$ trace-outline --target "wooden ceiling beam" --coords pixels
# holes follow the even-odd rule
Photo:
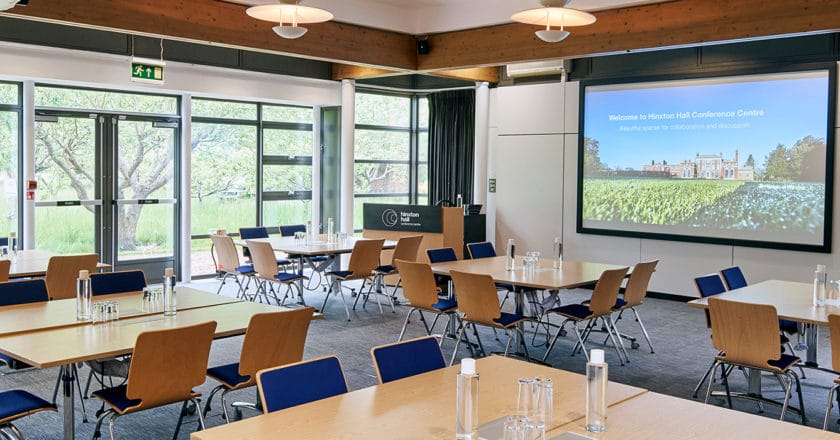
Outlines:
[[[471,68],[447,70],[429,72],[429,74],[442,77],[473,81],[494,83],[498,83],[500,80],[500,76],[499,67],[480,67],[476,68]]]
[[[289,40],[277,36],[272,29],[275,23],[258,20],[245,14],[246,6],[213,0],[30,0],[28,6],[11,8],[5,15],[93,28],[122,31],[131,33],[206,44],[211,44],[314,59],[414,70],[416,66],[416,39],[412,36],[331,21],[323,23],[304,25],[309,29],[304,38]]]
[[[561,43],[545,43],[534,36],[535,26],[520,24],[509,24],[469,30],[429,35],[430,54],[418,57],[417,71],[453,69],[557,58],[577,58],[587,56],[666,47],[697,45],[714,42],[742,40],[808,33],[840,31],[840,8],[835,0],[802,0],[792,3],[787,0],[679,0],[669,2],[596,12],[597,20],[593,25],[569,28],[571,35]]]
[[[353,65],[338,63],[333,63],[332,70],[332,80],[355,79],[366,79],[400,75],[411,74],[413,71],[386,69],[368,66]]]

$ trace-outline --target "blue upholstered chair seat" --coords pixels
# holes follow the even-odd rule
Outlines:
[[[577,304],[570,304],[564,306],[558,307],[550,310],[549,312],[555,313],[575,319],[580,320],[586,319],[591,313],[587,305]]]
[[[141,403],[141,399],[130,399],[126,396],[127,386],[124,384],[119,386],[99,390],[92,393],[92,395],[97,397],[107,402],[111,406],[115,408],[120,414],[124,413],[127,409],[138,405]]]
[[[243,265],[242,266],[238,266],[235,270],[241,274],[250,274],[255,272],[253,265]]]
[[[277,274],[276,273],[275,278],[282,282],[289,282],[298,280],[304,278],[304,276],[297,273],[293,273],[281,272]]]
[[[313,262],[321,262],[329,260],[329,256],[319,255],[315,255],[317,256],[313,256],[307,257]],[[298,254],[289,254],[289,258],[292,259],[298,259],[302,256]]]
[[[795,356],[786,354],[782,354],[780,359],[776,360],[772,360],[768,361],[769,366],[770,365],[784,370],[794,365],[800,361],[800,358]]]
[[[250,381],[251,377],[249,376],[243,376],[239,374],[239,362],[225,365],[209,368],[206,375],[224,384],[229,388],[234,388]]]
[[[354,273],[351,271],[345,270],[343,271],[335,271],[327,272],[327,275],[334,276],[340,278],[346,278]]]
[[[520,321],[527,319],[521,315],[503,312],[501,312],[501,316],[498,318],[494,318],[493,321],[505,328],[509,327],[515,324]]]
[[[10,390],[8,391],[0,392],[0,422],[9,422],[36,412],[47,410],[56,410],[56,405],[49,402],[26,391],[20,390]]]
[[[432,308],[442,312],[446,312],[451,310],[457,308],[457,302],[454,300],[440,298],[436,304],[432,305]]]
[[[15,360],[11,357],[4,354],[0,353],[0,362],[8,364],[12,364],[14,361]]]
[[[512,292],[514,291],[514,287],[512,284],[500,283],[495,283],[496,288],[506,290]]]
[[[380,265],[382,266],[378,266],[375,270],[379,272],[387,274],[396,271],[396,267],[392,265]]]
[[[798,333],[798,327],[796,322],[782,319],[780,319],[779,324],[780,330],[786,333],[790,334],[794,334]]]
[[[281,266],[286,265],[290,265],[291,263],[291,261],[287,259],[277,259],[277,264]]]
[[[616,309],[620,309],[620,308],[625,306],[627,303],[624,299],[620,298],[618,298],[614,307],[612,308]]]

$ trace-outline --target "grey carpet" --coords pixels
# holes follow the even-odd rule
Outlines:
[[[702,311],[690,308],[683,303],[649,298],[639,310],[653,341],[656,353],[652,355],[642,337],[638,326],[629,315],[618,323],[623,332],[639,338],[640,349],[630,350],[631,363],[620,367],[612,347],[606,347],[610,380],[644,388],[657,392],[690,399],[693,388],[711,361],[714,354]],[[337,298],[331,298],[326,309],[326,319],[313,322],[310,328],[304,358],[335,354],[341,359],[351,390],[375,385],[377,381],[369,353],[372,346],[395,341],[408,308],[399,305],[395,314],[387,310],[381,315],[375,303],[351,312],[352,321],[346,321],[341,303]],[[180,406],[171,405],[119,418],[116,423],[117,439],[171,439]],[[809,425],[821,427],[829,387],[836,375],[806,369],[807,379],[802,381]],[[22,388],[49,399],[58,371],[54,369],[17,372],[0,376],[0,389]],[[60,439],[62,435],[62,419],[60,413],[40,413],[15,422],[28,439]],[[571,333],[560,339],[548,359],[551,366],[583,374],[585,361],[582,355],[569,356],[574,337]],[[210,359],[210,365],[219,365],[238,361],[242,337],[214,341]],[[100,406],[96,399],[86,399],[89,423],[81,423],[81,410],[77,403],[77,438],[91,438],[95,421],[94,413]],[[528,334],[529,351],[532,356],[541,358],[545,350],[543,333],[535,334],[532,328]],[[503,351],[505,338],[501,333],[499,343],[495,340],[492,331],[482,329],[480,335],[487,351]],[[820,362],[830,366],[828,333],[824,328],[820,340]],[[771,376],[763,378],[765,395],[774,398],[781,396],[780,387]],[[209,427],[223,423],[217,396],[207,421]],[[563,303],[578,302],[588,297],[589,291],[562,292]],[[231,393],[231,400],[255,400],[255,389]],[[307,293],[307,301],[319,308],[325,294],[320,290]],[[189,416],[179,438],[186,439],[197,424],[195,416]],[[413,318],[406,337],[423,336],[422,325]],[[209,280],[192,283],[194,287],[215,292],[218,282]],[[736,409],[756,413],[758,408],[753,402],[735,402]],[[745,382],[742,375],[732,374],[732,389],[744,389]],[[777,418],[780,410],[771,406],[765,406],[764,416]],[[206,396],[216,384],[209,380],[197,390]],[[448,358],[454,345],[453,341],[445,341],[443,354]],[[596,333],[588,345],[597,348],[602,340]],[[838,430],[836,407],[830,429]],[[244,417],[250,417],[257,413],[244,409]],[[469,355],[468,349],[462,348],[458,357]],[[786,420],[796,423],[798,419],[791,413]],[[223,294],[233,295],[234,290],[228,286]],[[166,365],[161,365],[159,374],[166,374]],[[724,405],[723,400],[713,400],[713,404]],[[82,369],[82,376],[86,378],[87,370]],[[106,429],[102,438],[108,438]]]

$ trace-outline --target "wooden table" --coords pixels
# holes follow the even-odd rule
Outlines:
[[[10,267],[9,278],[41,277],[39,276],[45,276],[50,257],[57,255],[47,251],[35,249],[19,250],[14,257],[4,256],[3,259],[11,259],[12,263]],[[111,265],[103,263],[97,263],[98,270],[110,269]]]
[[[75,299],[63,299],[36,303],[0,307],[0,336],[72,326],[87,325],[91,323],[76,320],[76,306]],[[230,303],[239,301],[238,299],[224,296],[179,285],[176,289],[176,295],[178,310],[184,310]],[[162,310],[144,310],[141,292],[94,296],[93,302],[108,300],[118,302],[122,319],[138,316],[160,314]]]
[[[805,324],[807,349],[806,356],[806,366],[818,367],[817,352],[819,326],[828,326],[828,314],[840,314],[840,306],[814,307],[813,302],[813,285],[806,283],[775,280],[768,280],[730,291],[715,295],[716,298],[726,299],[757,304],[769,304],[775,307],[780,318]],[[692,307],[708,309],[708,298],[702,298],[688,302],[688,305]]]
[[[546,438],[553,438],[567,432],[572,432],[599,440],[649,440],[672,439],[712,440],[727,439],[828,439],[837,440],[840,435],[814,428],[710,405],[651,392],[648,392],[609,408],[607,423],[607,433],[586,433],[583,419],[576,420],[547,433]]]
[[[443,369],[384,384],[361,389],[342,395],[209,429],[191,434],[191,440],[266,439],[282,438],[292,432],[295,439],[455,439],[456,377],[459,365]],[[550,376],[554,382],[554,409],[550,429],[582,418],[585,414],[585,377],[578,374],[503,357],[492,356],[477,360],[477,368],[480,375],[479,396],[479,423],[484,424],[515,413],[517,398],[517,378],[529,376]],[[613,405],[645,393],[643,389],[610,382],[607,400]]]
[[[121,316],[121,320],[96,324],[86,323],[68,324],[68,321],[75,321],[75,300],[53,301],[57,304],[66,301],[74,305],[69,311],[63,304],[51,308],[48,302],[39,316],[37,311],[24,312],[37,316],[45,327],[41,329],[31,325],[27,328],[17,320],[17,327],[0,337],[0,352],[38,368],[46,368],[63,365],[67,366],[81,361],[131,354],[137,337],[143,331],[183,326],[208,321],[217,321],[215,338],[244,334],[251,317],[255,314],[280,310],[275,306],[241,301],[183,287],[178,287],[179,309],[175,317],[164,317],[161,311],[139,313],[133,316]],[[77,379],[73,368],[64,368],[63,382],[64,428],[64,439],[75,439],[74,383]],[[23,310],[17,306],[0,308],[0,323],[5,322],[7,317],[14,317]],[[138,295],[110,295],[127,304],[139,304]],[[71,319],[59,314],[63,306]]]

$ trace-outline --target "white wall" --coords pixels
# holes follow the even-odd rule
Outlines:
[[[544,253],[550,251],[553,237],[563,234],[564,258],[631,265],[641,261],[659,258],[660,262],[649,290],[686,296],[697,296],[692,278],[733,265],[741,265],[749,282],[776,279],[810,282],[816,264],[827,264],[832,278],[840,278],[840,257],[835,244],[831,254],[801,252],[584,234],[576,233],[579,83],[573,82],[502,87],[492,90],[490,140],[488,176],[497,178],[497,194],[488,196],[488,222],[495,218],[495,228],[488,227],[488,233],[500,244],[511,238],[517,239],[519,251],[538,250]],[[840,240],[840,219],[837,214],[840,203],[840,176],[835,176],[834,195],[835,212],[832,232],[835,242]],[[837,171],[840,158],[836,157],[834,166]]]

